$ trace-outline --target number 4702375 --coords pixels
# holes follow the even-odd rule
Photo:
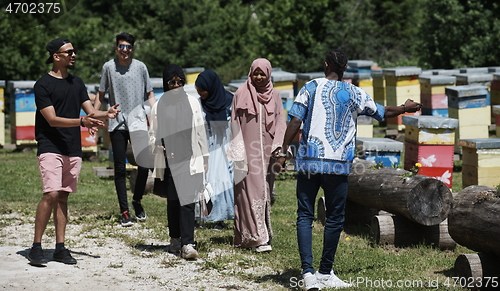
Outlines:
[[[60,3],[9,3],[5,10],[7,13],[24,14],[34,14],[53,13],[57,14],[61,12]]]

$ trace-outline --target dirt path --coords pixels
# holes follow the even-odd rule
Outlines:
[[[138,225],[128,228],[112,228],[108,234],[99,229],[82,231],[83,225],[68,225],[66,236],[67,245],[70,244],[72,254],[78,261],[77,265],[67,265],[50,260],[45,267],[35,267],[28,264],[27,255],[31,245],[34,226],[33,221],[18,214],[0,215],[0,290],[89,290],[93,291],[104,290],[270,290],[283,289],[283,287],[270,283],[260,284],[253,281],[244,281],[232,275],[236,272],[246,272],[254,274],[269,274],[273,272],[260,267],[256,268],[242,269],[237,266],[231,266],[221,271],[207,267],[206,261],[221,255],[222,250],[216,250],[204,255],[198,261],[187,261],[167,252],[168,246],[166,242],[147,239],[147,245],[134,248],[125,245],[121,240],[116,238],[116,232],[147,237],[148,230]],[[54,243],[53,237],[44,236],[43,245],[46,259],[52,258]],[[51,232],[50,225],[47,231]]]

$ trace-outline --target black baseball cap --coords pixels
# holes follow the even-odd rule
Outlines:
[[[64,38],[60,37],[62,38],[58,38],[51,41],[46,45],[46,48],[50,56],[49,57],[46,61],[46,64],[52,63],[53,61],[53,54],[57,52],[61,46],[62,46],[67,43],[71,43],[70,42],[68,39]]]

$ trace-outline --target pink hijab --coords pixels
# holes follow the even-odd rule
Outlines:
[[[271,79],[271,75],[272,67],[270,61],[264,58],[258,58],[252,62],[248,76],[248,79],[238,89],[235,94],[235,101],[233,110],[243,109],[247,109],[249,114],[254,115],[258,115],[258,102],[262,103],[265,109],[267,114],[264,116],[266,121],[266,127],[269,127],[274,120],[270,117],[275,113],[276,102],[273,98],[273,94],[279,94],[274,88]],[[265,73],[268,78],[268,82],[265,87],[258,88],[254,86],[251,77],[257,68],[259,68]]]

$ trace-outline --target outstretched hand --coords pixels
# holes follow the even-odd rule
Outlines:
[[[404,104],[405,112],[413,113],[418,111],[421,110],[422,106],[422,104],[414,101],[411,99],[407,99]]]

